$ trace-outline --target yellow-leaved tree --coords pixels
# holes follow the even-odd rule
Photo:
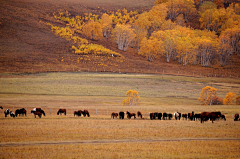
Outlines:
[[[213,104],[213,100],[216,96],[217,89],[213,87],[207,86],[203,88],[202,89],[199,99],[198,97],[198,100],[202,103],[200,104],[207,105],[211,105]]]
[[[105,13],[101,16],[101,22],[103,30],[103,36],[107,38],[110,36],[112,28],[112,17]]]
[[[128,92],[127,90],[126,96],[127,94],[127,99],[124,99],[122,103],[124,107],[125,106],[134,106],[139,105],[140,99],[139,93],[137,91],[133,90],[129,90]]]
[[[82,29],[82,33],[93,40],[99,39],[103,36],[102,31],[102,26],[99,22],[92,20],[89,21],[84,25]]]
[[[163,42],[161,40],[151,36],[148,40],[145,36],[145,39],[144,37],[140,44],[140,50],[138,54],[143,56],[147,57],[147,60],[151,62],[155,59],[155,57],[162,54],[163,50],[163,44],[162,46]]]
[[[113,31],[112,30],[112,35],[116,42],[117,42],[118,48],[119,50],[123,50],[126,51],[129,45],[135,37],[136,35],[134,34],[134,30],[132,29],[130,25],[121,24],[117,24]]]
[[[223,100],[223,104],[226,105],[230,105],[235,103],[236,99],[236,94],[231,92],[227,93],[227,94]]]

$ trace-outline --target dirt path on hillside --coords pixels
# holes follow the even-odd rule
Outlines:
[[[181,138],[179,139],[160,139],[152,140],[148,139],[144,140],[91,140],[73,141],[49,141],[37,142],[33,141],[27,142],[6,142],[0,143],[0,147],[5,147],[22,146],[31,146],[50,145],[61,145],[80,144],[100,144],[119,143],[140,143],[159,142],[173,142],[177,141],[181,142],[194,141],[240,141],[240,138],[201,138]]]

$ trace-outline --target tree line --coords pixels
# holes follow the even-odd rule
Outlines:
[[[221,98],[217,96],[217,89],[213,87],[209,86],[205,86],[207,87],[202,88],[202,90],[198,99],[202,105],[230,105],[235,104],[240,105],[240,95],[238,96],[236,96],[236,94],[232,92],[227,93],[225,97],[226,98]]]

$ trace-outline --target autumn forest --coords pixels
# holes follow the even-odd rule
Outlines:
[[[240,5],[237,3],[231,3],[228,7],[224,7],[223,1],[206,1],[196,2],[192,0],[157,0],[151,10],[147,12],[139,13],[136,11],[129,11],[126,9],[114,11],[109,11],[100,15],[90,13],[86,13],[82,16],[78,15],[72,16],[70,12],[64,11],[53,14],[54,18],[65,23],[65,27],[59,27],[49,23],[48,24],[55,33],[65,39],[74,41],[72,48],[73,53],[83,55],[93,54],[99,56],[111,56],[123,58],[120,54],[100,45],[89,43],[86,38],[82,38],[81,34],[91,40],[96,40],[104,38],[115,43],[119,50],[126,51],[129,47],[137,49],[139,55],[145,57],[149,62],[159,58],[164,58],[167,62],[176,61],[184,66],[189,65],[193,65],[210,66],[217,62],[222,66],[230,65],[233,58],[240,58]],[[195,17],[199,17],[198,22]]]

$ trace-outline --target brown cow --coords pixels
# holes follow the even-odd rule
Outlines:
[[[114,113],[114,111],[111,115],[111,118],[115,119],[113,118],[116,117],[117,119],[118,113]]]
[[[187,114],[182,114],[182,118],[187,120]]]
[[[63,112],[65,116],[66,114],[66,109],[59,109],[57,113],[57,115],[61,114],[61,116]]]
[[[156,118],[155,115],[155,113],[150,113],[150,118],[151,120]]]
[[[41,109],[43,108],[33,108],[35,109],[31,110],[31,114],[35,112],[37,112],[35,111],[42,113],[45,117],[45,112]]]
[[[81,116],[82,112],[81,110],[77,110],[79,111],[74,111],[74,117],[76,115],[77,116]]]
[[[239,114],[237,112],[234,116],[234,121],[238,121],[239,118]]]
[[[82,111],[82,113],[85,118],[86,114],[89,118],[90,116],[90,115],[88,111],[89,110],[86,110]]]
[[[195,121],[194,115],[194,111],[191,112],[193,113],[188,113],[188,117],[191,121],[194,120]]]
[[[36,119],[36,116],[37,114],[40,119],[42,115],[42,113],[41,112],[36,111],[34,112],[33,113]]]
[[[138,117],[140,117],[142,120],[142,114],[139,110],[137,113]]]
[[[220,118],[221,114],[221,112],[202,112],[201,115],[201,122],[202,124],[205,120],[206,121],[210,119],[212,122],[213,124],[213,121],[217,119],[218,118]]]
[[[129,119],[133,116],[134,116],[134,120],[136,118],[136,114],[135,113],[131,113],[127,111],[126,113],[127,115],[128,120]]]

